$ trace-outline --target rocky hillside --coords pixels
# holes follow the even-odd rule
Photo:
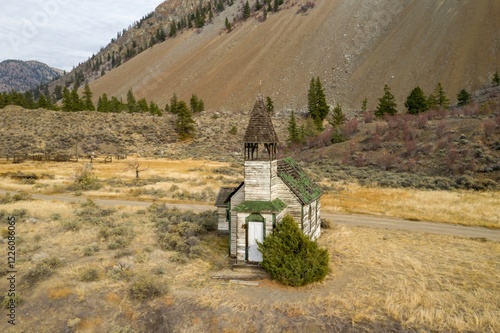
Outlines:
[[[43,63],[36,61],[6,60],[0,63],[0,92],[4,92],[14,90],[20,92],[22,92],[33,89],[42,84],[51,82],[63,74],[63,71],[58,69],[53,68]]]
[[[88,74],[95,99],[103,93],[124,98],[130,88],[137,95],[164,105],[175,91],[181,99],[188,99],[193,92],[205,101],[207,109],[237,112],[251,102],[259,90],[272,98],[281,109],[304,110],[309,81],[312,76],[320,76],[323,81],[329,104],[340,103],[347,109],[359,109],[364,98],[368,98],[368,109],[374,109],[386,83],[390,86],[397,100],[400,112],[404,111],[404,99],[417,84],[428,94],[438,82],[442,83],[452,102],[456,101],[456,95],[461,88],[473,91],[489,83],[494,72],[500,68],[500,45],[498,41],[500,1],[377,0],[368,2],[360,0],[318,1],[285,1],[276,12],[255,9],[255,1],[249,0],[252,10],[249,19],[242,19],[244,1],[236,1],[230,6],[226,0],[222,10],[213,10],[211,20],[207,13],[204,27],[180,29],[174,37],[169,36],[171,22],[179,22],[188,15],[192,18],[199,8],[207,8],[207,1],[173,0],[161,5],[152,13],[129,28],[88,63],[76,69]],[[113,55],[120,60],[121,65],[112,67]],[[233,27],[229,33],[225,27],[226,17]],[[159,32],[166,34],[164,42],[158,43]]]

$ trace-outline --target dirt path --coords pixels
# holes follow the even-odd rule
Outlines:
[[[352,215],[333,213],[322,213],[323,217],[332,221],[337,224],[355,226],[368,227],[382,229],[401,230],[413,232],[422,232],[463,237],[482,238],[494,241],[500,241],[500,230],[495,230],[479,227],[468,227],[464,226],[423,221],[412,221],[396,218],[361,215]],[[134,201],[115,199],[107,199],[91,198],[97,205],[108,206],[141,207],[146,208],[151,205],[151,201]],[[81,196],[77,197],[68,195],[53,195],[33,194],[32,197],[37,200],[41,200],[67,202],[81,202],[87,200],[89,197]],[[196,212],[200,212],[210,210],[215,210],[214,206],[210,205],[171,203],[164,203],[171,208],[176,207],[182,210],[191,210]],[[4,195],[9,191],[0,190],[0,195]]]

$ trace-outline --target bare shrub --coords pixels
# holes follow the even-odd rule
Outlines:
[[[396,161],[396,157],[392,154],[387,153],[383,152],[385,153],[379,155],[377,158],[377,164],[385,170],[388,170],[392,168]]]
[[[381,144],[382,140],[381,136],[378,134],[374,134],[376,135],[371,136],[369,140],[369,148],[372,150],[376,150],[381,148]]]
[[[438,139],[442,138],[447,134],[448,130],[448,125],[446,122],[442,122],[442,121],[437,123],[435,131],[436,136]]]
[[[356,133],[358,132],[359,124],[358,120],[356,119],[351,119],[345,122],[343,129],[343,132],[346,137],[350,137]]]
[[[374,120],[375,116],[373,111],[367,111],[364,115],[364,122],[365,124],[372,123]]]
[[[386,124],[382,124],[378,123],[375,128],[375,133],[380,136],[384,135],[387,131],[387,126]]]
[[[428,118],[428,114],[426,113],[420,113],[415,119],[415,123],[418,129],[425,129],[427,126]]]
[[[409,141],[405,141],[405,145],[406,153],[408,156],[412,155],[417,149],[417,144],[416,140],[411,140]]]
[[[490,120],[484,120],[482,124],[483,129],[485,138],[488,139],[492,138],[495,133],[495,128],[496,126],[494,121]]]

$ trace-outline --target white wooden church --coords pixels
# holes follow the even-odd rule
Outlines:
[[[229,250],[231,257],[236,258],[237,263],[257,263],[262,261],[262,254],[258,251],[257,241],[261,242],[287,214],[291,215],[305,234],[316,240],[320,235],[320,200],[322,192],[319,186],[308,177],[294,160],[287,158],[277,161],[277,149],[278,139],[270,116],[266,109],[263,97],[259,95],[252,111],[247,129],[244,136],[244,182],[235,188],[220,188],[215,204],[218,208],[218,230],[229,234]]]

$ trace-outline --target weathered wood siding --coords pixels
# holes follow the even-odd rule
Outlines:
[[[244,194],[246,185],[244,185],[231,197],[230,204],[230,210],[231,208],[230,214],[231,218],[230,227],[231,227],[230,234],[230,254],[232,257],[236,257],[237,251],[237,238],[239,226],[238,215],[236,211],[234,211],[234,207],[235,207],[244,201]]]
[[[311,233],[311,237],[314,241],[315,240],[319,238],[321,234],[321,202],[319,197],[317,200],[312,203],[313,205],[314,212],[315,212],[313,221],[313,228]]]
[[[245,192],[245,201],[272,201],[273,199],[271,193],[271,185],[276,183],[278,178],[277,175],[277,160],[271,161],[245,161],[245,178],[244,180],[246,189]]]
[[[227,232],[229,231],[229,227],[228,222],[226,216],[226,207],[219,207],[217,208],[218,214],[218,231],[221,232]]]

